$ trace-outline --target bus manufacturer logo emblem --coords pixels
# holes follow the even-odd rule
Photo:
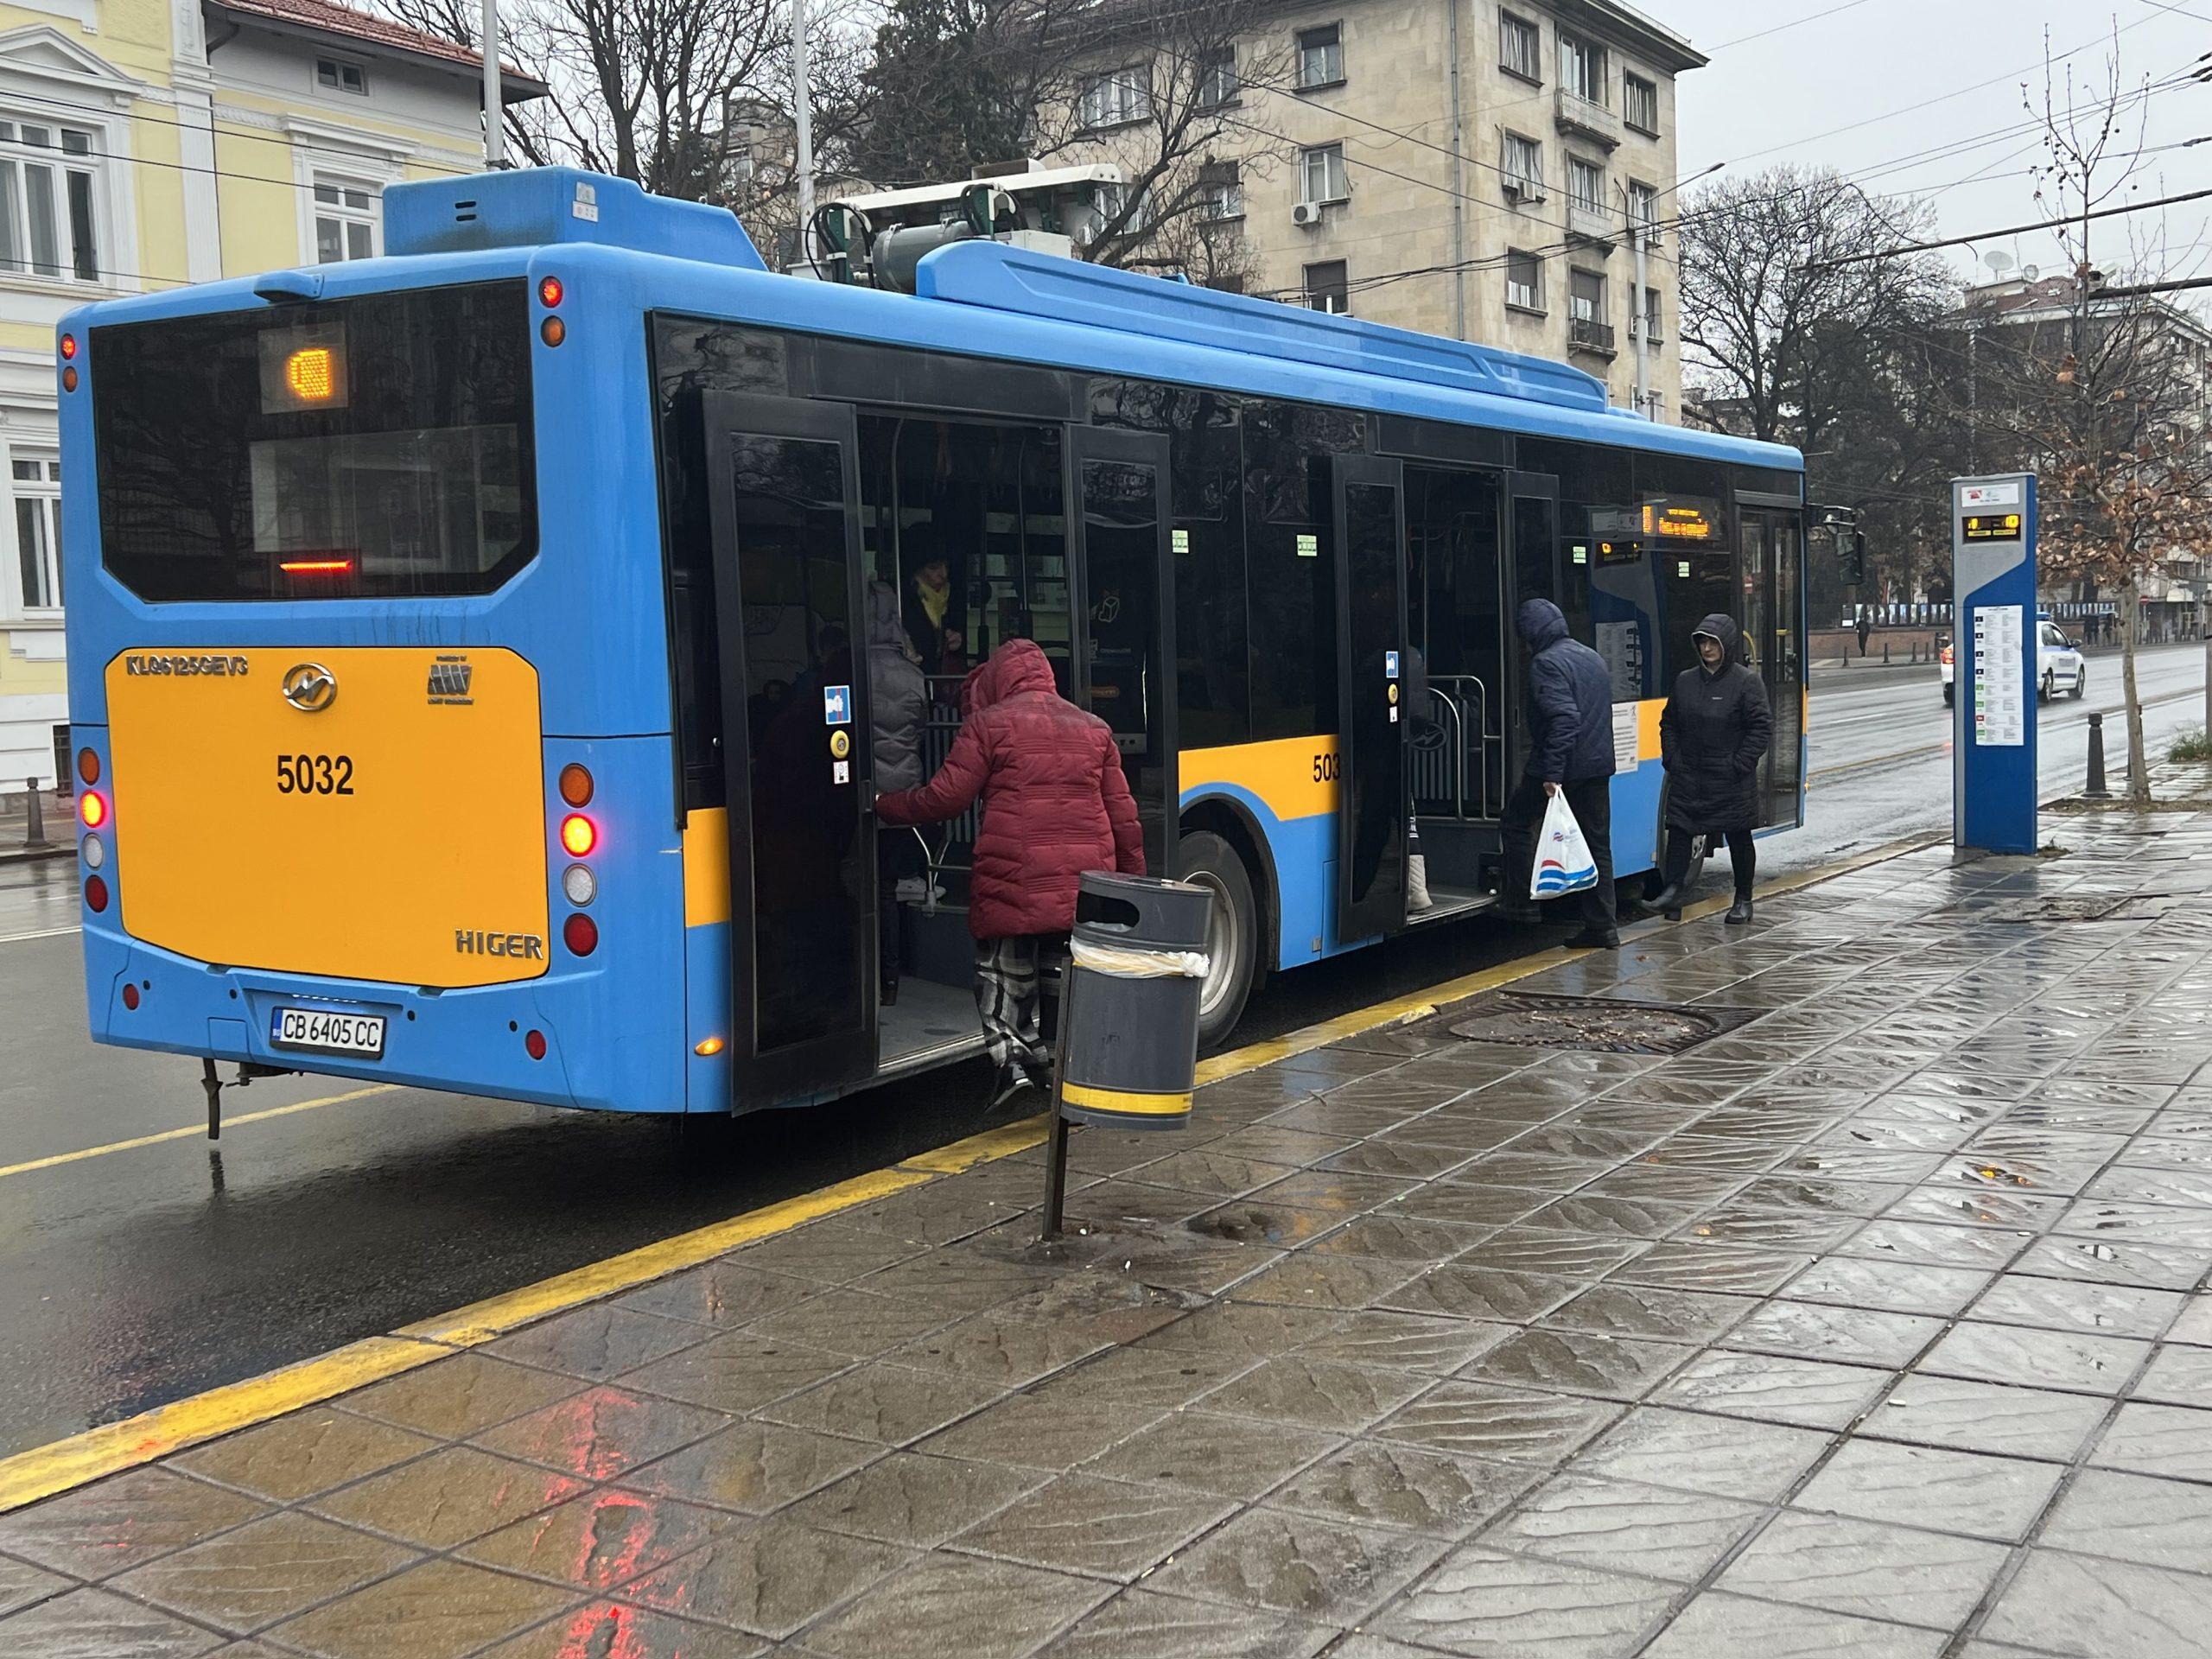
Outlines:
[[[315,713],[325,710],[334,702],[338,691],[335,679],[329,671],[320,664],[302,663],[286,671],[280,684],[285,702],[302,712]]]

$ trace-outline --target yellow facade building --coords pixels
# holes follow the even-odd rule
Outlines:
[[[308,264],[373,257],[382,252],[381,191],[391,182],[476,172],[482,161],[481,60],[465,48],[322,0],[7,0],[0,4],[0,480],[10,493],[0,535],[0,794],[53,781],[67,738],[54,327],[67,309],[91,300]],[[508,100],[543,95],[544,86],[508,71],[502,83]]]

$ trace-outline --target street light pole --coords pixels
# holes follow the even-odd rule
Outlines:
[[[498,0],[482,0],[483,101],[485,118],[485,161],[486,170],[500,169],[504,165],[502,92],[499,48]]]
[[[1634,267],[1634,291],[1631,296],[1630,321],[1635,343],[1635,385],[1634,405],[1637,414],[1650,418],[1649,367],[1649,309],[1644,297],[1647,290],[1646,243],[1647,227],[1640,213],[1633,226]]]

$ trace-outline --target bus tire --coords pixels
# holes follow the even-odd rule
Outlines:
[[[1179,878],[1211,891],[1216,902],[1208,935],[1209,972],[1201,987],[1198,1039],[1201,1052],[1217,1049],[1233,1032],[1258,976],[1262,931],[1249,874],[1237,852],[1222,837],[1211,832],[1185,830],[1179,838]]]

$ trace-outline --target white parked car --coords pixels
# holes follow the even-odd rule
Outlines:
[[[2049,619],[2037,620],[2037,694],[2040,700],[2050,701],[2061,693],[2077,700],[2086,695],[2087,664],[2077,645]],[[1940,649],[1939,664],[1943,702],[1948,706],[1955,701],[1955,647],[1947,640]]]

